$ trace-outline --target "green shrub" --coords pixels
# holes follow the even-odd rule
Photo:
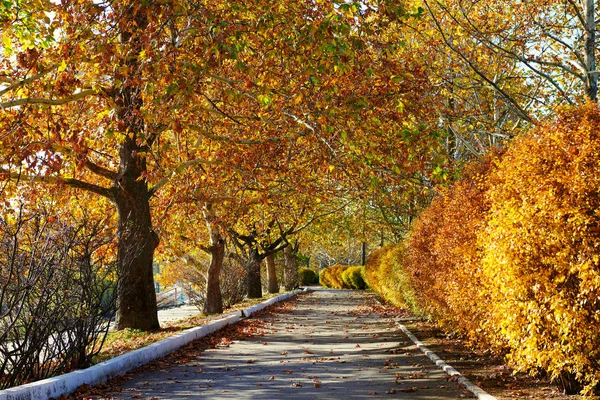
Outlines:
[[[319,283],[319,276],[314,270],[307,268],[300,268],[299,271],[299,277],[300,285],[305,286],[306,286]]]

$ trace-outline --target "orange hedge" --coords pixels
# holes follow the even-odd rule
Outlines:
[[[600,381],[600,226],[600,109],[594,103],[583,107],[560,112],[555,122],[534,129],[531,133],[514,141],[491,179],[492,183],[489,198],[492,205],[487,228],[480,238],[480,244],[485,250],[483,269],[489,294],[495,305],[486,324],[510,350],[510,360],[521,369],[543,369],[562,382],[568,391],[575,391],[578,382],[585,386],[584,392],[589,394]]]
[[[408,306],[434,317],[444,325],[467,336],[492,349],[505,351],[513,367],[534,372],[544,371],[559,382],[567,392],[581,391],[585,396],[592,396],[600,382],[600,244],[600,108],[592,103],[584,106],[560,111],[555,120],[540,126],[512,142],[503,155],[491,154],[480,164],[467,169],[463,177],[433,201],[430,207],[419,216],[406,240],[399,245],[381,249],[368,260],[366,276],[369,285],[385,298],[398,305]]]
[[[405,244],[406,248],[404,264],[410,279],[420,309],[437,320],[443,325],[473,339],[485,340],[481,330],[480,323],[485,317],[490,306],[487,296],[481,289],[480,267],[482,255],[477,246],[478,235],[485,227],[485,216],[489,206],[484,194],[489,186],[485,177],[501,154],[498,150],[484,159],[482,163],[468,167],[459,181],[435,198],[429,208],[422,212],[413,225]]]

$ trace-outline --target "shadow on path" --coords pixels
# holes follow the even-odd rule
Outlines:
[[[310,294],[299,297],[289,312],[278,314],[268,313],[260,317],[266,334],[234,342],[228,346],[203,351],[178,360],[160,364],[160,370],[135,373],[121,386],[121,392],[113,394],[114,398],[194,399],[198,398],[225,399],[359,399],[367,398],[448,399],[471,397],[461,386],[449,381],[447,375],[434,365],[396,328],[393,320],[377,314],[366,305],[371,295],[362,292],[319,289]]]

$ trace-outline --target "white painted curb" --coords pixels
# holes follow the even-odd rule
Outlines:
[[[442,368],[449,376],[458,376],[457,381],[463,385],[479,399],[482,400],[497,400],[495,397],[489,394],[479,387],[472,383],[458,371],[446,363],[438,356],[430,350],[403,325],[398,323],[400,329],[411,339],[420,350],[438,366]]]
[[[83,384],[92,385],[101,383],[115,376],[119,375],[171,353],[197,339],[208,335],[240,320],[242,315],[247,316],[270,305],[293,296],[301,292],[298,290],[293,292],[274,297],[257,305],[235,313],[227,317],[214,320],[203,325],[189,329],[180,333],[150,345],[114,358],[85,369],[11,388],[0,391],[0,400],[46,400],[70,394]]]
[[[263,309],[268,306],[273,304],[285,300],[303,291],[297,289],[296,291],[277,296],[273,298],[267,300],[254,306],[247,308],[242,311],[243,315],[241,316],[250,317],[254,313]],[[302,290],[306,292],[306,289]]]

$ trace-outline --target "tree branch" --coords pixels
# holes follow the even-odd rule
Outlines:
[[[96,164],[86,158],[85,165],[86,168],[95,174],[106,178],[113,181],[117,178],[117,173],[113,171]]]
[[[22,87],[30,83],[40,79],[44,76],[56,69],[57,65],[53,65],[52,67],[45,70],[29,78],[27,78],[12,84],[4,89],[0,90],[0,96],[5,94],[11,91]]]
[[[511,104],[522,118],[528,122],[536,124],[526,111],[522,109],[515,99],[514,99],[494,82],[490,79],[482,72],[460,51],[451,43],[433,12],[427,0],[425,0],[425,4],[431,16],[447,47],[450,49],[466,62],[473,71],[495,89],[499,93],[500,93],[505,100]]]
[[[177,172],[182,170],[190,166],[202,164],[219,164],[219,162],[205,159],[193,159],[195,160],[190,160],[182,163],[171,171],[171,172],[167,174],[149,190],[150,196],[155,195],[157,191],[163,187],[173,176],[177,174]]]
[[[92,95],[96,95],[98,93],[93,89],[87,89],[78,93],[59,99],[31,98],[25,98],[8,101],[0,103],[0,108],[5,109],[20,106],[31,104],[42,104],[55,106],[58,105],[63,105],[70,102],[79,100]]]
[[[3,175],[8,178],[14,180],[23,180],[25,181],[59,185],[61,184],[94,193],[104,197],[112,201],[113,197],[111,189],[72,178],[66,178],[53,176],[25,175],[19,172],[12,172],[6,169],[0,168],[0,175]]]

